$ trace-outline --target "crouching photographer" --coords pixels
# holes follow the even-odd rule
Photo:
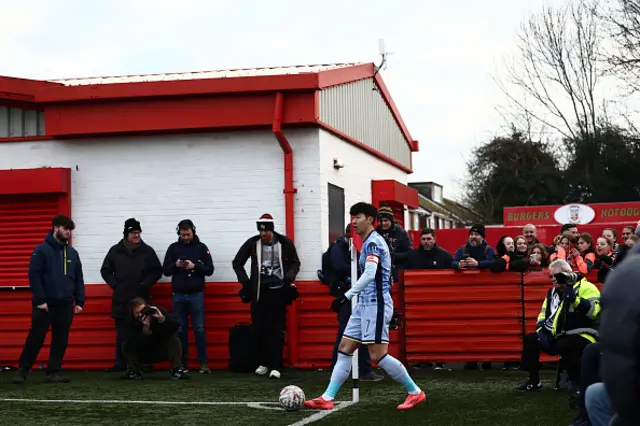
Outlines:
[[[539,375],[539,363],[541,351],[551,355],[560,355],[562,364],[566,368],[574,393],[579,389],[581,381],[581,372],[582,354],[585,347],[597,340],[600,309],[600,293],[597,287],[580,274],[573,272],[570,265],[565,260],[556,260],[549,267],[549,275],[553,285],[548,291],[537,320],[536,331],[525,336],[523,343],[521,369],[529,372],[529,379],[516,389],[521,392],[539,391],[542,387]]]
[[[181,343],[178,337],[179,321],[174,315],[159,307],[150,305],[143,298],[134,298],[129,305],[129,314],[126,319],[125,326],[125,337],[122,350],[127,366],[127,374],[122,378],[126,379],[137,380],[142,378],[141,371],[142,364],[169,360],[171,364],[170,375],[172,379],[189,379],[182,365],[182,350]]]

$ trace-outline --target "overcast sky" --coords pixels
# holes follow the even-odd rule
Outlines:
[[[384,0],[329,0],[309,2],[300,0],[201,0],[168,1],[164,0],[30,0],[26,1],[0,0],[2,23],[0,27],[0,75],[40,79],[89,76],[173,72],[231,68],[357,61],[378,62],[378,39],[384,37],[389,55],[388,69],[381,72],[414,139],[419,140],[421,151],[414,155],[414,171],[410,181],[432,180],[443,184],[445,196],[455,198],[460,192],[459,183],[464,176],[465,160],[474,146],[487,140],[498,131],[505,122],[493,108],[504,99],[490,76],[498,70],[505,55],[513,53],[515,31],[527,14],[549,3],[542,0],[402,0],[395,2]],[[553,0],[554,5],[565,0]]]

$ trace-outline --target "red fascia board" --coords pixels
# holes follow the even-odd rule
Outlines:
[[[372,198],[381,201],[394,201],[414,209],[418,207],[418,191],[415,189],[394,180],[374,180],[372,183]]]
[[[2,76],[0,76],[0,99],[12,100],[22,102],[34,102],[35,96],[36,93],[46,87],[57,87],[61,84],[44,81]]]
[[[399,111],[392,98],[390,93],[383,80],[380,73],[375,75],[374,80],[384,99],[390,109],[408,144],[412,152],[418,152],[418,141],[414,141],[408,129],[403,120]]]
[[[374,149],[350,136],[343,133],[329,125],[319,120],[318,119],[317,124],[331,133],[352,144],[360,148],[391,165],[392,165],[409,174],[414,172],[411,169]]]
[[[373,77],[374,71],[374,64],[370,63],[364,64],[330,70],[322,71],[318,73],[318,88],[323,89],[357,81]]]
[[[45,89],[36,94],[36,101],[41,103],[138,98],[164,97],[171,96],[194,96],[199,95],[222,94],[300,90],[312,90],[318,88],[318,73],[313,73],[264,76],[218,78],[190,80],[179,80],[152,82],[135,82],[54,87]]]
[[[71,173],[69,168],[39,168],[37,169],[22,169],[0,170],[0,195],[50,194],[69,194],[71,186]]]
[[[105,134],[157,133],[222,128],[248,128],[272,125],[274,110],[273,95],[269,93],[238,94],[211,96],[133,99],[126,99],[96,102],[80,102],[49,104],[45,111],[48,135],[58,138],[62,137]],[[314,123],[313,92],[292,92],[284,97],[283,124]]]

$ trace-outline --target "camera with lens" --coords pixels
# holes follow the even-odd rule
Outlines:
[[[145,316],[153,315],[155,312],[155,311],[151,306],[147,305],[142,309],[141,313]]]
[[[571,285],[578,281],[581,277],[580,274],[573,272],[562,272],[554,274],[555,279],[558,284],[567,285]]]

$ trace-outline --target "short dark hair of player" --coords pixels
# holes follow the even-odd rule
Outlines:
[[[366,218],[371,217],[375,219],[377,216],[377,210],[375,206],[369,203],[359,202],[351,206],[350,211],[350,216],[355,216],[359,214],[364,214]]]
[[[64,215],[56,215],[52,220],[52,228],[55,227],[62,227],[68,230],[73,230],[75,229],[75,225],[72,219]]]
[[[435,239],[435,230],[431,228],[423,228],[421,232],[421,236],[431,234]]]

